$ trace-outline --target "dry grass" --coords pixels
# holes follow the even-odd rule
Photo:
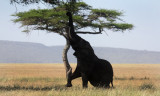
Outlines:
[[[78,96],[103,96],[107,95],[112,96],[118,95],[116,96],[124,96],[124,94],[127,96],[156,96],[160,95],[160,91],[158,91],[160,84],[160,64],[114,64],[112,65],[114,70],[114,84],[116,88],[111,90],[97,89],[93,87],[90,84],[88,89],[82,89],[81,84],[81,80],[80,78],[73,81],[73,87],[71,88],[67,88],[63,86],[66,84],[65,73],[65,69],[63,64],[0,64],[0,96],[61,96],[74,96],[78,94],[80,95]],[[73,69],[74,69],[76,65],[72,64]],[[148,89],[146,90],[140,90],[144,88]],[[84,94],[81,94],[83,90]],[[133,95],[128,95],[131,94]]]
[[[115,82],[114,82],[115,84],[120,86],[124,85],[125,86],[129,85],[134,86],[138,86],[142,84],[143,83],[149,83],[151,82],[157,86],[160,86],[160,64],[113,64],[114,71],[115,75],[115,77],[122,78],[127,78],[129,79],[125,80],[125,82],[122,80],[118,80]]]

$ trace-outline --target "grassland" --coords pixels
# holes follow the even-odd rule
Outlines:
[[[88,89],[83,89],[81,85],[81,78],[79,78],[73,81],[73,87],[67,89],[64,85],[66,84],[65,73],[65,69],[63,64],[0,64],[0,96],[160,96],[160,64],[114,64],[112,65],[114,70],[114,84],[115,88],[111,89],[94,88],[90,84]],[[72,64],[73,69],[75,68],[75,64]]]

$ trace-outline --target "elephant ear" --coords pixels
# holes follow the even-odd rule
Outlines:
[[[81,44],[83,48],[90,52],[90,53],[94,53],[94,51],[89,42],[85,40],[81,40],[81,43],[83,44]]]
[[[94,51],[89,42],[83,39],[81,39],[78,45],[80,46],[79,49],[84,56],[90,57],[95,56]]]

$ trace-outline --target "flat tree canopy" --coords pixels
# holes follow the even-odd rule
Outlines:
[[[75,30],[77,33],[81,33],[83,34],[87,33],[92,34],[98,34],[102,32],[107,30],[120,31],[130,30],[134,27],[132,26],[134,25],[126,23],[121,19],[119,18],[122,16],[122,12],[116,10],[100,9],[95,9],[83,2],[78,2],[74,4],[74,9],[70,10],[72,12]],[[12,21],[21,23],[22,27],[24,27],[26,28],[25,32],[29,32],[29,30],[45,30],[49,32],[52,32],[62,34],[65,32],[66,32],[66,28],[68,27],[68,17],[66,16],[67,8],[67,7],[71,5],[68,3],[64,3],[52,9],[33,9],[29,11],[25,12],[20,12],[13,15],[14,16],[17,18]],[[79,30],[85,29],[83,28],[88,28],[92,29],[91,31],[87,32],[82,32]]]

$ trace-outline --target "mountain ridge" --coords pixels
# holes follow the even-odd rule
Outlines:
[[[62,55],[63,47],[65,46],[46,46],[42,44],[38,43],[24,42],[10,41],[0,40],[0,63],[62,63]],[[136,64],[134,63],[152,64],[160,64],[160,52],[156,51],[137,50],[131,49],[120,48],[102,47],[93,47],[93,48],[95,51],[95,53],[99,58],[106,59],[112,63],[131,63]],[[76,63],[76,58],[72,55],[74,51],[73,51],[71,47],[68,53],[68,58],[71,63]]]

